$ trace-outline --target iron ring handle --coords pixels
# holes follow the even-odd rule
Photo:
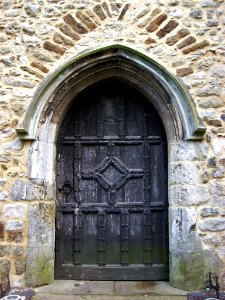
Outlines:
[[[72,186],[70,182],[69,181],[65,181],[63,185],[62,190],[67,197],[72,191]]]

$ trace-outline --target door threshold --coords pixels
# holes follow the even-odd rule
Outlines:
[[[81,295],[85,296],[89,295],[104,296],[118,296],[120,300],[120,296],[124,297],[129,296],[158,296],[167,297],[171,296],[171,299],[186,299],[187,291],[182,290],[172,287],[169,282],[165,281],[90,281],[68,280],[55,280],[52,284],[36,288],[35,290],[37,295],[45,294],[56,295],[66,295],[70,296],[75,295]]]

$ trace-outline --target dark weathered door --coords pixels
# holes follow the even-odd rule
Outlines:
[[[58,196],[56,226],[56,278],[106,280],[160,280],[168,278],[167,193],[167,154],[165,133],[160,119],[155,110],[143,96],[132,88],[124,84],[112,80],[103,82],[89,89],[76,100],[64,120],[59,133],[57,155],[58,159],[57,182]]]

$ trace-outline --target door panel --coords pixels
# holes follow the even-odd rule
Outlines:
[[[168,264],[167,179],[167,156],[165,132],[161,121],[155,110],[143,96],[130,87],[115,80],[103,82],[89,89],[78,97],[71,108],[62,125],[58,140],[58,166],[57,175],[58,198],[56,228],[56,278],[100,280],[160,280],[168,278]]]

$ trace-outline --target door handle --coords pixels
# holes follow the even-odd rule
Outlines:
[[[70,193],[71,193],[73,188],[70,182],[71,181],[65,181],[62,187],[63,188],[58,188],[58,190],[61,194],[62,191],[64,193],[66,198],[66,203],[68,198],[68,197]]]

